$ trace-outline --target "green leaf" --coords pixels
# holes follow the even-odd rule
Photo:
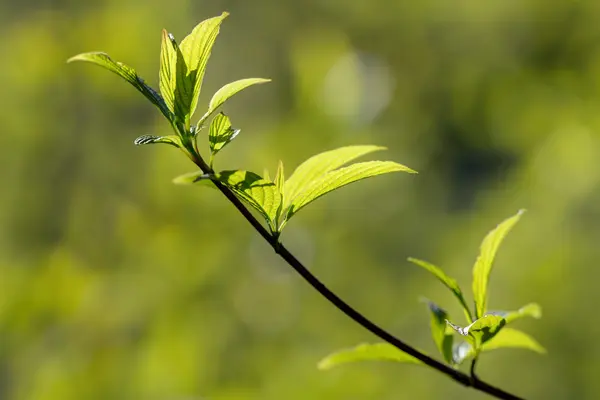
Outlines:
[[[415,172],[405,166],[391,161],[370,161],[355,164],[328,172],[325,174],[309,183],[291,202],[286,217],[288,220],[301,209],[318,198],[332,191],[340,188],[354,182],[371,177],[392,172]]]
[[[477,353],[480,350],[482,345],[493,338],[505,326],[506,322],[504,318],[496,315],[485,315],[466,327],[462,328],[454,324],[447,320],[447,323],[457,332],[461,335],[466,337]]]
[[[81,61],[93,63],[106,69],[116,74],[124,79],[139,91],[158,108],[169,121],[173,121],[173,115],[161,95],[149,86],[145,84],[144,80],[138,76],[135,70],[131,67],[123,63],[112,60],[106,53],[100,52],[89,52],[80,54],[70,58],[66,61],[69,63],[76,61]]]
[[[488,314],[498,315],[504,318],[508,324],[513,321],[528,316],[536,319],[540,319],[542,315],[542,311],[540,305],[536,303],[531,303],[522,307],[516,311],[497,311],[489,312]]]
[[[355,347],[341,350],[331,354],[326,357],[319,362],[318,368],[322,370],[327,370],[339,365],[354,362],[371,360],[372,361],[392,361],[404,363],[409,363],[420,364],[421,362],[415,358],[401,351],[395,347],[387,343],[376,343],[374,344],[361,344]]]
[[[234,170],[230,171],[223,171],[213,174],[215,175],[204,174],[200,171],[187,174],[175,178],[174,182],[178,184],[195,184],[212,179],[219,181],[226,186],[240,198],[260,213],[269,224],[273,232],[277,231],[275,223],[281,206],[281,196],[274,183],[250,171]]]
[[[278,164],[277,172],[276,173],[275,179],[274,181],[278,189],[282,194],[283,197],[284,193],[284,183],[285,185],[284,167],[282,161],[280,160]]]
[[[482,350],[487,351],[503,348],[519,348],[531,350],[542,354],[546,353],[546,349],[542,346],[531,336],[519,330],[507,327],[505,327],[491,340],[484,344]]]
[[[507,219],[501,223],[494,229],[487,234],[480,247],[480,253],[475,263],[473,270],[473,292],[476,311],[476,318],[480,317],[486,312],[487,302],[487,290],[489,278],[495,256],[500,245],[505,237],[513,227],[519,220],[525,210],[520,210],[516,215]]]
[[[178,80],[178,90],[182,87],[186,96],[181,99],[188,99],[189,103],[185,117],[186,124],[193,115],[197,106],[198,97],[200,93],[203,80],[207,64],[210,57],[212,48],[219,33],[220,26],[222,22],[229,14],[224,11],[220,16],[204,20],[195,27],[190,34],[181,41],[180,48],[181,54],[186,66],[186,77],[183,83]],[[188,94],[188,88],[192,91]]]
[[[134,144],[136,145],[155,144],[160,143],[169,144],[179,148],[183,146],[179,137],[174,135],[163,136],[143,135],[134,140]]]
[[[177,65],[178,47],[173,36],[164,29],[163,28],[162,35],[159,75],[159,88],[162,96],[167,106],[171,112],[175,113],[175,96],[177,85]]]
[[[287,208],[300,192],[304,190],[311,182],[359,157],[375,151],[384,150],[385,147],[370,145],[359,145],[355,146],[348,146],[328,151],[312,156],[297,167],[285,184],[286,203],[283,208]]]
[[[203,122],[208,118],[222,105],[230,98],[247,87],[258,84],[270,82],[270,79],[256,78],[248,78],[232,82],[225,85],[214,94],[209,104],[208,110],[198,123],[198,127],[202,126]]]
[[[463,309],[468,322],[470,323],[473,321],[471,313],[467,305],[462,292],[456,280],[446,275],[442,269],[428,262],[418,259],[410,257],[408,261],[414,264],[423,268],[433,274],[443,284],[453,293],[460,303]]]
[[[209,131],[209,143],[212,154],[214,155],[224,147],[239,134],[240,130],[231,128],[230,120],[224,113],[219,113],[212,120]]]
[[[428,307],[430,311],[431,315],[430,325],[432,337],[440,353],[448,363],[452,363],[453,355],[452,351],[453,343],[453,335],[447,333],[447,325],[446,321],[448,318],[447,312],[432,301],[427,300]]]
[[[482,346],[481,351],[488,351],[505,348],[517,348],[530,350],[542,354],[546,354],[546,349],[542,346],[533,338],[529,335],[521,331],[508,327],[504,327],[493,339],[488,341]],[[454,346],[453,355],[453,362],[458,365],[463,363],[467,359],[473,357],[475,353],[472,346],[466,341]]]

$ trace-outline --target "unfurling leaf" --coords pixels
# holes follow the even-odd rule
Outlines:
[[[507,322],[502,317],[495,315],[485,315],[466,327],[462,328],[454,324],[447,320],[447,323],[457,332],[461,335],[466,337],[477,353],[481,348],[481,346],[498,334]]]
[[[161,143],[168,144],[172,145],[176,147],[182,147],[181,141],[179,137],[174,135],[163,136],[143,135],[134,140],[134,144],[137,145],[154,144]]]
[[[484,344],[480,350],[484,352],[502,348],[515,348],[531,350],[541,354],[546,354],[546,349],[542,346],[534,339],[529,335],[521,331],[508,327],[504,327],[495,337]],[[467,342],[462,342],[462,343],[455,345],[453,351],[453,362],[458,365],[465,361],[467,359],[473,357],[475,353],[472,346]]]
[[[331,354],[326,357],[319,362],[318,368],[322,370],[326,370],[342,364],[354,362],[371,360],[372,361],[392,361],[404,363],[411,363],[420,364],[421,362],[412,356],[405,353],[388,343],[377,343],[373,344],[361,344],[355,347],[341,350]]]
[[[367,162],[357,163],[352,165],[328,172],[320,177],[312,181],[304,187],[302,191],[297,194],[293,200],[290,200],[290,205],[285,219],[289,219],[301,209],[318,198],[332,191],[340,188],[354,182],[371,177],[392,172],[415,172],[404,165],[389,161],[369,161]]]
[[[414,264],[423,268],[431,273],[441,282],[449,289],[450,289],[460,303],[463,309],[468,322],[471,323],[473,320],[468,306],[467,305],[462,292],[456,280],[446,275],[442,269],[428,262],[414,258],[408,258],[408,261]]]
[[[184,83],[186,90],[190,89],[189,96],[189,103],[186,112],[185,119],[187,123],[195,111],[205,72],[207,63],[210,57],[212,48],[219,33],[220,26],[222,22],[229,14],[224,11],[220,16],[208,19],[203,21],[196,26],[189,35],[182,40],[179,48],[186,67],[185,75],[186,75],[185,83],[179,81],[182,76],[178,74],[178,87]]]
[[[486,312],[487,302],[487,290],[489,278],[495,256],[499,247],[506,236],[513,227],[519,220],[525,210],[520,210],[516,215],[507,219],[501,223],[494,229],[487,234],[480,247],[480,253],[475,263],[473,270],[473,293],[476,311],[475,314],[476,319],[480,317]]]
[[[214,155],[224,147],[237,136],[240,131],[239,129],[232,129],[229,118],[225,114],[219,113],[214,118],[211,123],[209,131],[209,143],[212,154]]]
[[[222,105],[230,98],[239,92],[250,86],[263,83],[270,82],[270,79],[256,78],[246,78],[248,79],[243,79],[226,84],[215,93],[209,103],[208,110],[198,123],[198,127],[200,127],[204,121],[208,118]]]
[[[440,353],[448,363],[452,363],[452,359],[453,335],[447,333],[447,325],[446,321],[448,318],[447,312],[432,301],[427,300],[428,307],[431,313],[430,325],[432,337]]]
[[[145,84],[144,80],[138,76],[135,70],[131,67],[123,63],[112,60],[106,53],[100,52],[90,52],[77,55],[67,60],[68,63],[76,61],[83,61],[92,63],[102,67],[116,74],[124,79],[128,82],[144,95],[151,102],[158,107],[165,117],[171,122],[173,118],[172,112],[169,109],[162,96],[149,86]]]
[[[488,314],[497,315],[501,316],[509,323],[515,320],[528,316],[537,319],[541,318],[542,314],[541,306],[536,303],[531,303],[526,305],[515,311],[498,311],[488,312]]]

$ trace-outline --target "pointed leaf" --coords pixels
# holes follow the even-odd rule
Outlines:
[[[160,58],[159,81],[159,88],[162,96],[167,106],[171,112],[175,112],[175,96],[177,80],[176,77],[178,48],[173,36],[164,29],[162,31],[162,37]]]
[[[208,110],[198,123],[199,127],[208,118],[222,105],[230,98],[239,92],[250,86],[263,83],[270,82],[270,79],[256,78],[246,78],[226,84],[215,93],[210,101]]]
[[[274,181],[278,189],[282,194],[283,195],[284,194],[283,190],[284,190],[285,179],[284,172],[284,167],[282,161],[280,160],[278,164],[277,172],[276,173],[275,179]]]
[[[179,137],[174,135],[163,136],[143,135],[134,140],[134,145],[140,145],[161,143],[168,144],[172,145],[176,147],[182,147],[181,141]]]
[[[169,121],[172,121],[173,115],[169,109],[161,95],[149,86],[145,84],[144,80],[138,76],[135,70],[131,67],[123,63],[112,60],[106,53],[100,52],[90,52],[77,55],[67,60],[68,63],[76,61],[83,61],[92,63],[102,67],[116,74],[124,79],[132,85],[157,107]]]
[[[288,220],[301,209],[318,198],[332,191],[340,188],[354,182],[371,177],[392,172],[414,172],[410,168],[394,162],[388,161],[370,161],[366,162],[358,163],[329,172],[307,185],[294,199],[290,204],[287,214]]]
[[[487,314],[498,315],[506,319],[506,322],[509,323],[513,321],[527,316],[532,317],[536,319],[540,319],[542,315],[542,311],[540,305],[536,303],[531,303],[522,307],[516,311],[497,311],[489,312]]]
[[[214,155],[224,147],[239,134],[240,130],[232,128],[229,118],[224,113],[219,113],[212,120],[209,131],[209,143],[212,154]]]
[[[494,229],[487,234],[482,243],[480,249],[480,253],[475,263],[473,270],[473,293],[476,311],[476,318],[480,317],[486,312],[487,304],[487,290],[489,278],[495,256],[500,245],[505,237],[512,228],[519,220],[525,210],[520,210],[516,215],[507,219],[501,223]]]
[[[355,347],[341,350],[331,354],[320,361],[317,367],[322,370],[327,370],[339,365],[354,362],[370,360],[373,361],[392,361],[406,363],[411,363],[420,364],[421,362],[415,358],[401,351],[395,347],[387,343],[377,343],[373,344],[361,344]]]
[[[453,335],[447,333],[447,325],[446,320],[448,319],[448,315],[446,311],[433,302],[428,300],[428,307],[431,313],[430,325],[432,337],[440,353],[448,363],[452,362],[453,354],[452,356],[453,339]]]
[[[287,181],[285,183],[286,202],[283,208],[287,208],[290,204],[301,191],[314,180],[342,166],[359,157],[375,151],[384,150],[385,147],[370,145],[358,145],[356,146],[348,146],[324,152],[311,157],[298,166]]]
[[[482,345],[493,338],[505,325],[506,321],[502,317],[494,315],[486,315],[466,327],[462,328],[454,324],[447,320],[448,325],[452,327],[459,334],[466,337],[476,351],[480,350]]]
[[[183,39],[179,47],[184,61],[187,68],[187,82],[186,87],[191,87],[191,95],[189,98],[189,107],[186,113],[186,120],[189,120],[193,115],[195,111],[205,72],[207,63],[210,57],[212,48],[219,33],[220,26],[222,22],[229,14],[225,12],[219,16],[205,20],[198,24],[188,36]]]
[[[482,346],[481,351],[489,351],[504,348],[518,348],[531,350],[541,354],[545,354],[547,350],[529,335],[521,331],[508,327],[504,327],[493,339],[487,342]],[[458,365],[463,363],[467,359],[473,357],[475,353],[472,346],[467,342],[462,342],[462,343],[455,345],[453,351],[453,362]]]
[[[472,317],[468,306],[467,305],[462,292],[456,280],[446,275],[442,269],[428,262],[418,259],[412,257],[407,260],[414,264],[423,268],[431,273],[441,282],[449,289],[450,289],[460,303],[463,309],[468,322],[472,322]]]

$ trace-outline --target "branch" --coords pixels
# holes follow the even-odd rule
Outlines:
[[[512,400],[524,400],[524,399],[504,391],[478,379],[474,374],[470,376],[434,359],[412,347],[377,325],[352,307],[334,293],[314,275],[291,253],[256,219],[237,196],[228,188],[217,180],[212,180],[213,183],[255,229],[271,246],[278,255],[283,259],[306,281],[325,298],[337,308],[361,326],[384,341],[419,360],[423,363],[440,372],[466,387],[470,387],[499,399]],[[194,163],[205,173],[213,173],[212,169],[199,157],[194,157]],[[472,366],[473,370],[475,362]]]

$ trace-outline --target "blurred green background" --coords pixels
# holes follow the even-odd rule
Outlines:
[[[470,293],[471,270],[481,239],[495,225],[524,207],[528,212],[502,245],[492,276],[489,307],[513,310],[533,300],[544,308],[543,320],[521,320],[514,325],[536,337],[550,352],[544,356],[516,349],[486,353],[479,365],[481,378],[530,399],[593,399],[600,393],[600,324],[593,314],[598,292],[600,245],[600,2],[592,0],[426,0],[188,1],[184,0],[4,1],[0,3],[1,62],[0,153],[0,399],[391,399],[486,398],[429,369],[399,364],[363,363],[322,372],[315,365],[327,352],[375,339],[327,303],[273,254],[235,209],[217,191],[172,185],[171,178],[195,169],[183,155],[167,146],[133,147],[132,140],[141,134],[167,134],[170,128],[153,106],[118,77],[89,64],[64,64],[68,56],[99,49],[136,68],[140,75],[156,87],[161,29],[166,28],[180,40],[200,21],[229,10],[209,63],[200,105],[226,82],[245,77],[270,77],[274,82],[244,91],[224,107],[241,133],[216,162],[218,168],[274,169],[280,158],[288,171],[315,153],[350,144],[380,144],[390,149],[371,157],[398,161],[418,170],[420,175],[393,174],[352,185],[315,202],[288,224],[282,240],[314,272],[348,302],[408,342],[435,354],[422,294],[445,306],[459,323],[464,322],[453,298],[435,279],[405,260],[411,255],[440,265]]]

